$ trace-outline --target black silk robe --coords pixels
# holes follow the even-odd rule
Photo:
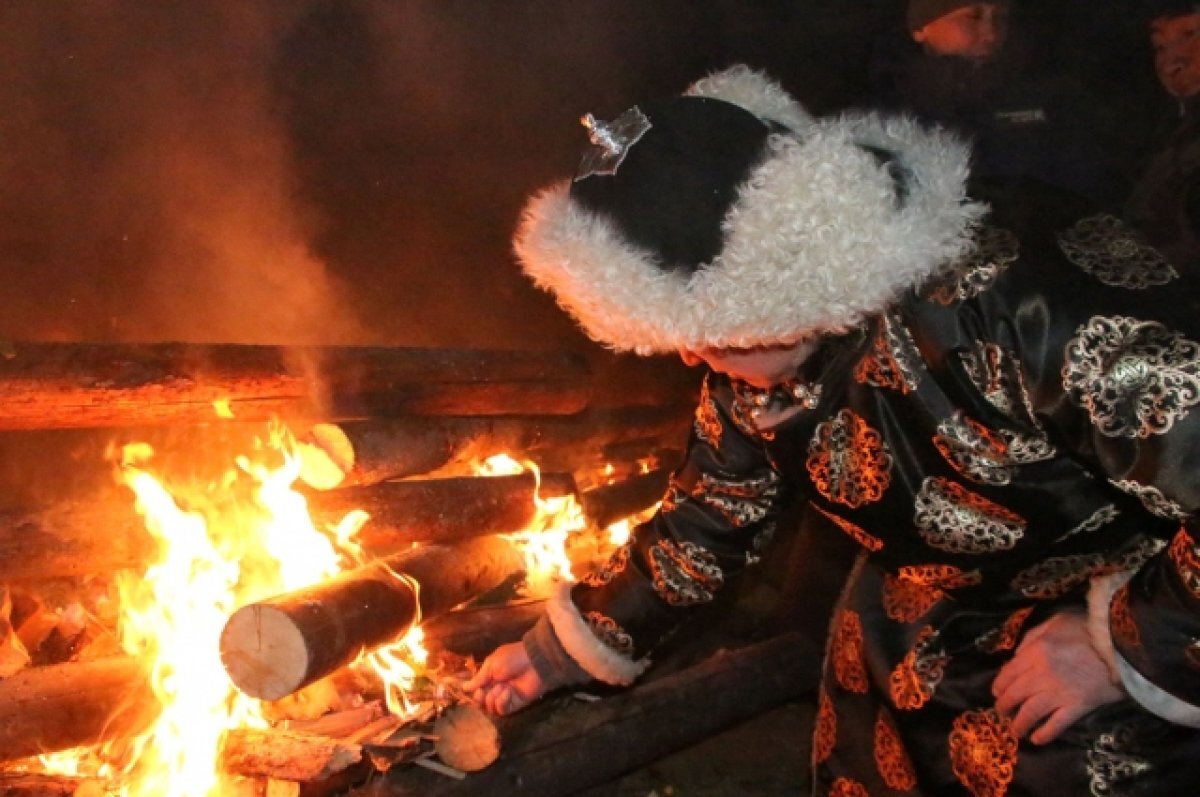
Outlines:
[[[646,656],[689,609],[708,600],[757,557],[783,508],[798,500],[858,541],[863,551],[832,620],[814,742],[815,795],[1200,795],[1200,774],[1189,773],[1200,744],[1200,696],[1200,533],[1191,517],[1200,499],[1200,319],[1195,285],[1114,218],[1048,219],[1026,203],[1013,212],[998,204],[979,232],[975,250],[938,279],[916,288],[863,329],[825,341],[794,381],[764,393],[710,373],[698,407],[686,462],[674,476],[663,506],[604,567],[572,588],[571,600],[595,635],[608,647],[636,660]],[[1087,611],[1090,592],[1094,630],[1111,636],[1116,665],[1137,699],[1167,708],[1168,722],[1132,698],[1098,709],[1045,747],[1017,738],[994,707],[991,683],[1027,631],[1059,610]]]

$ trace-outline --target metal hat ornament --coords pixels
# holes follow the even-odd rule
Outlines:
[[[609,123],[597,119],[590,113],[584,115],[580,121],[587,130],[592,146],[583,155],[574,180],[578,181],[593,175],[615,175],[630,149],[652,126],[649,120],[638,107],[634,106]]]

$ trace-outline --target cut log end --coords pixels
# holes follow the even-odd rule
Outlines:
[[[224,629],[221,644],[223,664],[233,683],[243,692],[258,699],[277,700],[293,693],[303,685],[308,675],[310,656],[305,636],[291,616],[272,605],[253,604],[232,614]]]

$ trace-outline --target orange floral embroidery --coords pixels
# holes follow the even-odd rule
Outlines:
[[[1113,596],[1109,609],[1109,619],[1111,632],[1114,640],[1130,648],[1140,648],[1142,644],[1140,633],[1131,611],[1129,584],[1124,584]]]
[[[937,646],[938,636],[932,627],[926,626],[919,631],[912,649],[890,674],[889,684],[892,701],[897,708],[903,710],[913,710],[921,708],[931,699],[937,686],[943,679],[945,666],[950,658]]]
[[[1180,575],[1181,579],[1193,596],[1200,600],[1200,554],[1194,541],[1185,529],[1181,528],[1170,544],[1169,554],[1170,558]]]
[[[815,723],[813,749],[813,763],[821,763],[827,760],[832,753],[836,743],[837,729],[837,716],[832,702],[823,689],[819,698],[817,718]]]
[[[893,389],[905,394],[909,393],[918,379],[919,357],[909,332],[902,322],[889,316],[884,316],[873,343],[871,352],[861,359],[854,370],[854,378],[860,384]]]
[[[916,775],[899,734],[891,718],[884,710],[880,708],[875,726],[874,745],[874,756],[880,774],[884,781],[890,788],[903,791],[916,787]]]
[[[976,646],[982,651],[988,653],[994,653],[1013,649],[1015,646],[1025,622],[1033,610],[1033,606],[1029,606],[1018,610],[1008,617],[1002,626],[980,637],[976,642]]]
[[[1011,728],[1010,719],[1001,716],[993,709],[967,711],[955,719],[949,738],[949,747],[953,772],[961,783],[976,797],[1004,797],[1012,780],[1017,757],[1018,741]]]
[[[900,622],[913,622],[922,616],[946,595],[945,590],[979,583],[981,577],[977,570],[966,573],[958,568],[947,565],[902,566],[897,574],[885,576],[882,600],[887,616]]]
[[[844,610],[834,634],[832,649],[832,657],[836,680],[847,691],[862,694],[867,692],[868,686],[867,674],[863,659],[863,639],[861,621],[858,613],[851,610]]]
[[[807,470],[817,490],[828,499],[854,508],[879,500],[890,483],[892,462],[891,454],[881,435],[851,410],[843,409],[833,418],[818,425],[808,447]]]
[[[707,376],[702,382],[700,399],[695,412],[694,423],[695,432],[699,438],[714,448],[719,448],[723,432],[723,428],[716,405],[711,396]]]
[[[881,550],[884,546],[882,541],[851,522],[829,512],[814,504],[809,504],[814,508],[829,519],[843,531],[854,539],[865,548],[873,552]]]
[[[839,777],[833,784],[829,792],[829,797],[869,797],[869,793],[863,785],[853,780],[843,777]]]

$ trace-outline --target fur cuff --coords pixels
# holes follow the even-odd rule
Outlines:
[[[1115,683],[1123,687],[1129,696],[1146,710],[1167,721],[1191,727],[1200,727],[1200,708],[1175,697],[1149,681],[1127,662],[1115,649],[1109,627],[1109,609],[1113,595],[1131,579],[1133,572],[1123,571],[1092,579],[1088,596],[1089,618],[1088,627],[1093,645],[1105,662]]]
[[[596,637],[573,603],[570,597],[570,584],[559,585],[547,603],[547,615],[559,641],[570,656],[593,677],[611,685],[624,686],[629,685],[647,669],[650,663],[649,658],[638,662],[624,656],[611,649]]]

